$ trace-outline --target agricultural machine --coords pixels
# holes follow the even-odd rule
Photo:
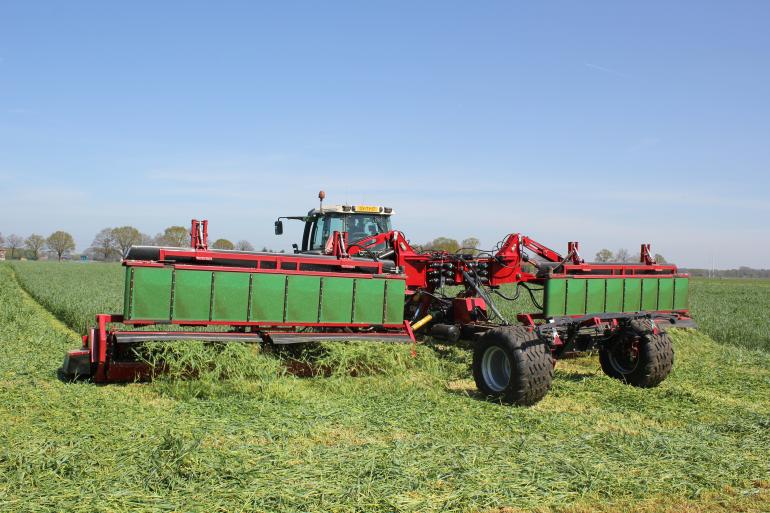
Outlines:
[[[556,359],[577,352],[598,349],[602,370],[610,376],[639,387],[655,387],[671,372],[674,352],[665,327],[694,325],[688,315],[688,277],[671,264],[657,263],[650,255],[650,244],[642,244],[638,263],[587,263],[581,258],[577,241],[568,243],[566,255],[559,253],[520,233],[507,234],[494,251],[421,251],[411,246],[404,234],[391,228],[392,208],[358,205],[323,206],[324,192],[319,193],[320,206],[303,216],[280,217],[275,223],[275,234],[282,235],[284,219],[305,223],[301,247],[295,243],[293,254],[209,249],[207,221],[192,221],[190,248],[134,246],[124,255],[125,287],[123,313],[96,315],[96,325],[83,337],[83,347],[67,353],[61,372],[65,378],[89,377],[97,383],[132,381],[149,377],[152,369],[137,355],[137,347],[148,341],[187,340],[254,342],[278,345],[328,341],[370,341],[412,343],[426,335],[452,344],[461,340],[473,346],[473,376],[480,391],[498,401],[527,406],[539,401],[550,389]],[[529,295],[537,311],[506,315],[498,305],[516,299],[521,291]]]

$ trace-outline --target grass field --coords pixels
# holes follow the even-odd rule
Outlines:
[[[503,508],[550,511],[770,511],[770,353],[739,346],[767,347],[767,324],[745,331],[762,307],[767,314],[767,294],[750,290],[767,284],[724,284],[722,295],[711,281],[693,283],[693,311],[706,332],[674,331],[676,362],[672,375],[657,389],[638,390],[603,376],[594,356],[559,362],[552,392],[534,408],[513,408],[483,401],[475,393],[466,350],[421,346],[415,359],[404,346],[329,344],[321,359],[332,375],[302,379],[286,371],[286,361],[258,349],[231,344],[221,351],[195,344],[180,348],[177,355],[213,359],[218,364],[191,381],[167,377],[148,384],[97,386],[88,383],[64,384],[54,376],[65,350],[79,345],[78,333],[99,312],[120,311],[122,276],[120,266],[24,262],[0,268],[0,511],[482,511]],[[732,311],[735,319],[725,330],[708,312]],[[725,297],[737,296],[741,309],[726,305]]]

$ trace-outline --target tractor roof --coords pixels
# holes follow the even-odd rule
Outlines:
[[[327,213],[348,213],[380,215],[389,216],[393,214],[394,212],[392,208],[379,206],[365,205],[327,205],[329,206],[324,206],[322,210],[317,208],[313,209],[308,212],[308,216],[315,216]]]

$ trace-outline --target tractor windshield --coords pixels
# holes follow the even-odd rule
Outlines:
[[[312,251],[323,250],[327,241],[334,231],[348,232],[348,243],[352,243],[373,235],[386,232],[391,230],[390,216],[370,214],[326,214],[316,218],[312,231],[309,250]]]

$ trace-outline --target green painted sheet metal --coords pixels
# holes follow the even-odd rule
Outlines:
[[[684,310],[688,308],[688,294],[689,282],[687,278],[674,278],[674,310]]]
[[[659,280],[658,295],[658,310],[672,310],[674,302],[674,279],[668,278],[663,278]]]
[[[164,267],[133,267],[133,284],[132,284],[130,308],[130,319],[169,320],[171,311],[170,305],[171,299],[172,269]]]
[[[624,290],[623,311],[626,312],[634,312],[640,310],[641,302],[641,279],[635,278],[625,278]]]
[[[588,279],[590,280],[585,280],[587,284],[586,301],[586,305],[585,307],[586,313],[600,313],[605,311],[606,283],[606,279]]]
[[[250,321],[263,322],[283,322],[286,285],[286,275],[281,274],[261,273],[252,273]]]
[[[177,321],[215,321],[281,323],[329,323],[402,324],[403,318],[405,283],[404,279],[352,278],[328,276],[288,275],[279,273],[220,271],[210,271],[199,269],[174,269],[170,267],[148,267],[126,266],[124,298],[124,316],[126,320]]]
[[[565,314],[566,296],[566,279],[550,279],[545,282],[544,289],[544,313],[546,317],[551,317],[560,316]]]
[[[228,272],[214,272],[212,283],[213,294],[212,295],[212,320],[217,321],[243,321],[247,318],[249,302],[249,273],[239,272]]]
[[[405,280],[400,280],[389,279],[384,281],[386,285],[385,300],[385,324],[399,324],[403,323],[404,304],[405,292]]]
[[[289,275],[287,279],[285,322],[318,322],[320,287],[320,282],[321,278],[318,276],[296,275]]]
[[[123,315],[125,319],[130,319],[131,292],[131,285],[134,267],[126,267],[125,271],[124,290]]]
[[[606,289],[605,312],[610,313],[618,313],[623,311],[624,295],[624,279],[606,279]]]
[[[641,310],[646,311],[653,311],[657,310],[658,298],[658,278],[644,278],[642,281],[642,287]]]
[[[544,312],[546,317],[553,317],[565,315],[589,315],[595,313],[627,313],[641,311],[676,310],[687,309],[688,278],[618,278],[557,278],[546,280],[544,287]]]
[[[212,272],[189,270],[175,270],[174,275],[174,291],[173,300],[174,304],[172,316],[174,320],[201,320],[210,318]]]
[[[379,324],[383,324],[384,291],[385,287],[384,280],[370,279],[356,279],[353,315],[353,323]]]
[[[584,315],[586,312],[586,279],[568,279],[567,284],[566,313],[568,315]]]
[[[323,277],[321,283],[321,299],[320,322],[341,323],[350,323],[352,318],[353,296],[354,279],[350,278]]]

